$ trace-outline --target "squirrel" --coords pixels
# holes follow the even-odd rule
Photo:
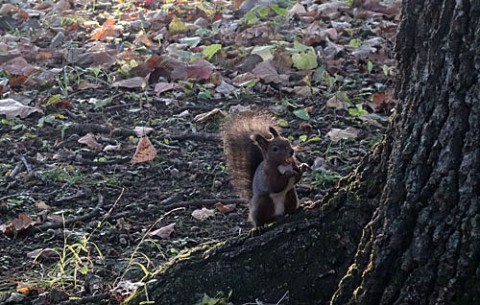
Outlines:
[[[294,155],[295,150],[288,139],[280,135],[278,126],[274,122],[273,116],[267,113],[259,113],[245,112],[234,115],[223,124],[222,135],[227,169],[236,193],[243,199],[249,202],[249,219],[254,226],[249,235],[256,235],[265,225],[274,221],[285,214],[292,214],[299,208],[299,202],[295,186],[300,180],[308,165],[304,163],[299,164]]]

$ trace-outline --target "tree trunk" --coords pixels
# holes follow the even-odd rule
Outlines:
[[[233,240],[208,251],[181,259],[160,271],[155,277],[157,281],[147,285],[148,298],[159,304],[193,304],[204,293],[212,294],[232,290],[234,303],[253,301],[257,298],[275,303],[288,290],[291,304],[352,304],[480,304],[480,213],[479,208],[480,178],[480,82],[478,76],[480,68],[480,2],[461,0],[404,0],[402,21],[397,40],[400,79],[397,85],[397,93],[402,101],[384,142],[376,148],[355,174],[343,183],[339,191],[321,208],[294,215],[259,237]],[[137,304],[146,297],[142,289],[127,304]]]
[[[361,239],[355,260],[334,296],[331,304],[479,304],[480,298],[480,215],[479,211],[480,177],[480,85],[478,76],[480,68],[480,1],[432,0],[428,1],[404,0],[402,21],[397,39],[397,50],[400,74],[397,92],[404,102],[390,139],[396,139],[392,146],[386,184],[380,204],[371,221],[365,229],[366,234]]]

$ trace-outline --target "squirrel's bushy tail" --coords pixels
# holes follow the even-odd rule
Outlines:
[[[222,133],[227,170],[236,193],[245,200],[249,200],[252,194],[252,181],[256,169],[263,159],[261,151],[253,142],[251,137],[256,134],[260,134],[267,138],[271,138],[272,136],[268,129],[270,126],[277,127],[273,115],[266,113],[242,112],[243,113],[234,114],[223,124]]]

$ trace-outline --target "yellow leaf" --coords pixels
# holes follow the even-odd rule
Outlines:
[[[171,22],[169,25],[169,31],[173,33],[181,33],[186,31],[187,30],[185,24],[175,16],[174,15]]]

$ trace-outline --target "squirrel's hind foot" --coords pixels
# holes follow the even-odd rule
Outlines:
[[[250,230],[248,236],[249,237],[255,237],[260,235],[266,231],[266,227],[264,226],[258,226],[260,227],[255,227]]]

